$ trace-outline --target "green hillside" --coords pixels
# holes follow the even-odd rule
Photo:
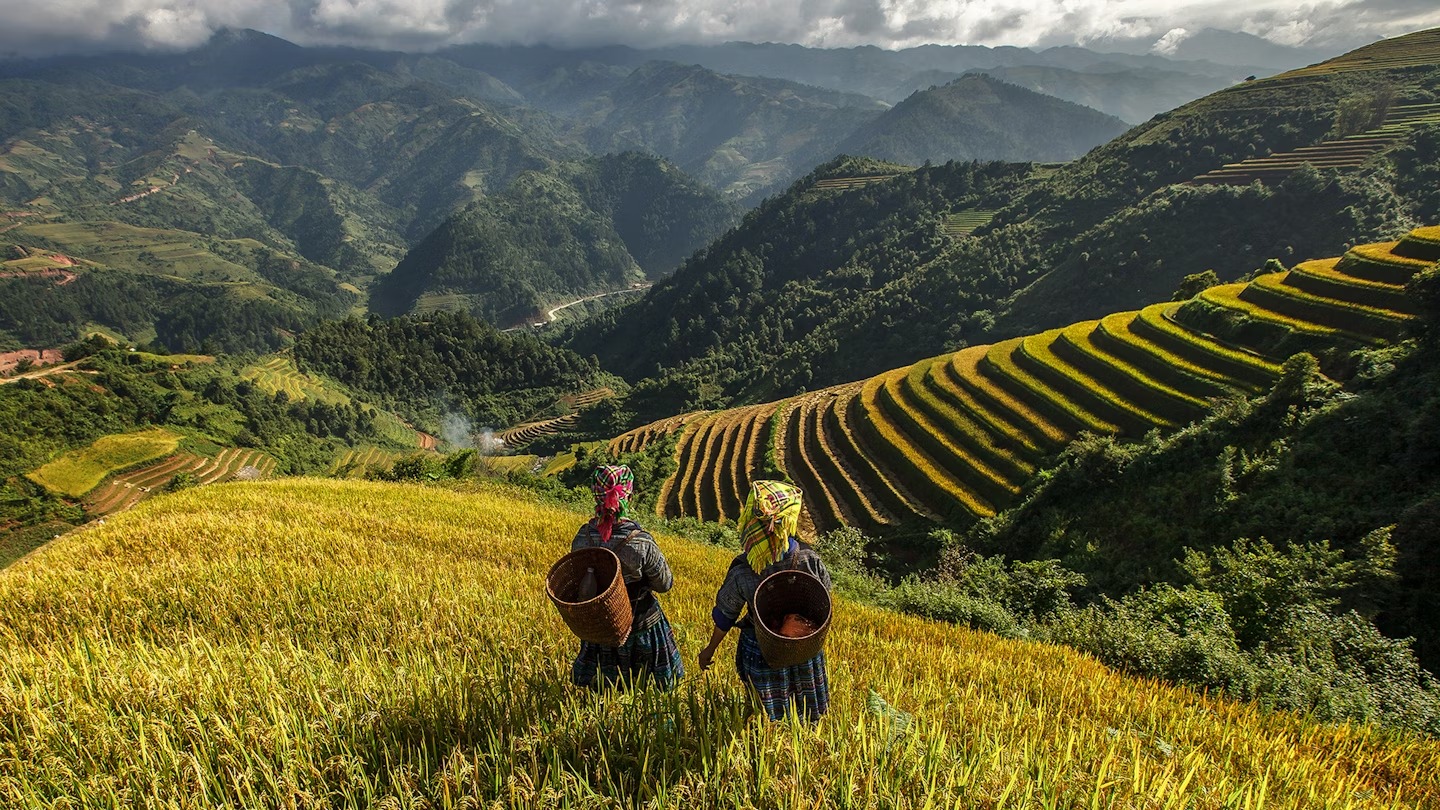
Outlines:
[[[389,319],[374,317],[330,322],[299,335],[293,352],[301,371],[319,373],[435,432],[451,417],[464,417],[474,430],[518,424],[565,396],[597,389],[600,372],[591,361],[565,349],[553,347],[523,332],[503,332],[463,312],[442,312]]]
[[[1424,806],[1440,795],[1440,750],[1433,741],[1361,727],[1325,725],[1120,675],[1065,649],[918,620],[841,599],[827,647],[833,708],[814,730],[755,720],[729,666],[689,674],[678,691],[600,698],[565,683],[575,644],[540,591],[540,579],[584,515],[541,505],[515,490],[483,487],[462,494],[429,487],[301,480],[211,487],[151,501],[95,527],[67,536],[0,574],[4,685],[15,701],[8,733],[0,737],[0,800],[13,807],[84,798],[94,804],[125,804],[134,796],[198,807],[324,802],[336,806],[588,806],[626,797],[660,806],[923,806],[941,799],[969,806],[1354,807]],[[709,624],[711,597],[732,553],[659,534],[676,572],[676,589],[663,598],[689,665]]]
[[[981,68],[974,70],[1001,81],[1098,110],[1133,124],[1141,123],[1191,101],[1222,89],[1241,78],[1238,71],[1229,78],[1188,73],[1160,68],[1123,68],[1112,63],[1095,65],[1079,70],[1053,66],[1027,65]]]
[[[775,79],[722,75],[695,65],[649,63],[634,70],[617,86],[574,111],[575,124],[593,151],[606,152],[640,148],[663,156],[689,174],[734,198],[754,201],[805,172],[809,167],[836,154],[838,140],[885,110],[885,104],[861,95],[829,91]]]
[[[435,440],[363,400],[338,382],[300,374],[286,356],[271,356],[251,365],[238,358],[187,355],[165,356],[113,348],[102,337],[66,347],[67,363],[50,366],[25,378],[0,378],[0,559],[9,560],[77,524],[125,509],[165,488],[226,481],[250,467],[254,476],[327,472],[337,457],[352,448],[375,447],[395,455],[435,447]]]
[[[847,525],[873,529],[936,516],[971,521],[991,516],[1014,500],[1040,463],[1084,431],[1140,438],[1153,429],[1172,430],[1205,414],[1216,400],[1268,390],[1282,375],[1282,361],[1291,352],[1306,350],[1323,355],[1397,340],[1420,306],[1404,289],[1405,281],[1440,258],[1440,242],[1433,228],[1418,230],[1400,242],[1356,247],[1341,259],[1303,263],[1291,271],[1260,276],[1248,283],[1211,287],[1189,302],[1164,304],[940,356],[859,382],[823,389],[774,404],[723,411],[686,423],[677,452],[680,464],[667,488],[673,498],[659,506],[666,514],[733,520],[738,516],[745,487],[734,484],[758,467],[758,449],[752,439],[777,419],[763,442],[773,447],[782,469],[808,490],[825,491],[810,513],[817,531]],[[651,426],[617,438],[614,448],[638,449],[631,435],[652,441],[664,433]],[[861,504],[869,500],[884,503],[885,512]]]
[[[481,318],[506,327],[543,320],[547,308],[581,296],[621,289],[668,273],[685,258],[734,224],[736,209],[661,160],[635,153],[596,158],[555,168],[552,172],[523,174],[509,188],[466,207],[421,241],[370,293],[371,307],[382,314],[462,308]]]
[[[920,90],[851,134],[836,150],[842,153],[870,157],[914,166],[929,162],[985,160],[1052,162],[1071,160],[1120,135],[1129,127],[1123,121],[1077,104],[1063,101],[988,76],[976,74],[959,78],[941,86]]]
[[[651,377],[636,393],[653,395],[654,407],[637,405],[636,412],[652,418],[684,410],[773,399],[881,372],[943,349],[992,343],[1166,300],[1187,276],[1214,270],[1222,280],[1235,281],[1275,258],[1286,264],[1344,252],[1352,243],[1392,239],[1440,215],[1435,156],[1440,153],[1440,131],[1433,123],[1404,127],[1358,166],[1309,167],[1249,185],[1197,185],[1192,180],[1232,163],[1326,144],[1359,112],[1418,110],[1439,101],[1440,52],[1424,32],[1371,45],[1356,69],[1282,76],[1240,84],[1156,118],[1066,165],[1004,170],[1009,182],[978,184],[972,178],[1003,171],[958,164],[923,167],[911,173],[828,164],[755,210],[735,232],[713,244],[639,302],[577,331],[568,345],[598,354],[603,364],[635,381]],[[819,180],[884,173],[896,177],[859,188],[816,195]],[[995,212],[985,226],[960,239],[951,238],[950,217],[971,210]],[[628,340],[621,323],[657,323],[659,340]]]
[[[1391,638],[1413,637],[1423,665],[1440,663],[1440,618],[1425,595],[1440,586],[1428,537],[1440,484],[1429,464],[1437,363],[1429,340],[1393,342],[1431,328],[1440,229],[1423,227],[1397,242],[1358,246],[1339,259],[1312,261],[1241,284],[1210,286],[1188,301],[1162,304],[935,357],[857,382],[825,388],[780,401],[663,420],[612,439],[608,455],[623,458],[665,438],[674,442],[675,470],[660,486],[654,509],[662,516],[734,521],[750,480],[770,468],[807,492],[807,525],[817,534],[853,528],[877,537],[874,561],[901,573],[924,571],[945,581],[946,555],[984,553],[1065,566],[1091,601],[1187,581],[1187,554],[1251,540],[1334,546],[1334,554],[1365,556],[1380,537],[1397,541],[1375,564],[1406,563],[1367,583],[1348,605],[1374,621]],[[1188,669],[1153,652],[1139,659],[1122,659],[1051,628],[1059,637],[1136,671],[1231,689],[1267,691],[1244,677]],[[921,602],[920,612],[993,626],[963,610]],[[1045,612],[1021,598],[1010,610]]]

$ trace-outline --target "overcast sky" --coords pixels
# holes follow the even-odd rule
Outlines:
[[[1153,37],[1162,54],[1189,33],[1208,27],[1250,32],[1284,44],[1352,47],[1377,38],[1440,25],[1440,4],[1435,0],[1328,0],[1306,3],[1260,0],[903,0],[694,0],[0,0],[0,55],[31,55],[103,49],[180,48],[198,45],[220,26],[256,28],[303,44],[346,44],[407,50],[429,49],[462,42],[549,43],[559,45],[627,44],[637,46],[736,40],[786,42],[833,47],[869,44],[893,48],[929,43],[1037,46],[1090,43],[1106,37]]]

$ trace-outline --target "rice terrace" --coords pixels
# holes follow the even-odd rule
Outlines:
[[[160,0],[9,8],[0,56],[0,808],[21,810],[707,808],[1268,810],[1440,809],[1440,10],[1421,4],[1172,4],[1003,11],[978,3],[802,3],[767,16],[598,0],[466,15],[360,0],[300,16],[266,3],[181,15]]]
[[[878,527],[908,519],[955,513],[984,519],[1015,498],[1041,458],[1057,450],[1083,431],[1139,436],[1152,429],[1175,429],[1205,412],[1211,399],[1266,389],[1282,375],[1274,348],[1298,340],[1360,346],[1396,339],[1417,310],[1402,286],[1414,274],[1440,260],[1440,226],[1415,230],[1399,242],[1358,246],[1339,259],[1311,261],[1246,283],[1211,287],[1189,303],[1156,305],[1039,334],[935,357],[864,381],[825,389],[782,402],[645,425],[612,441],[615,452],[634,451],[672,431],[681,431],[674,470],[656,507],[662,514],[714,520],[737,517],[748,474],[771,451],[784,471],[816,495],[810,516],[821,532],[840,526]],[[1226,333],[1213,334],[1211,324],[1222,324]]]

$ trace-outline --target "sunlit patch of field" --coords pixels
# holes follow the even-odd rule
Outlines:
[[[32,480],[54,493],[73,498],[80,498],[100,484],[108,475],[169,455],[176,450],[181,436],[167,430],[156,429],[102,437],[87,447],[68,452],[27,475]]]
[[[690,672],[675,692],[599,696],[567,684],[576,644],[542,593],[543,572],[565,551],[584,515],[539,504],[520,491],[486,484],[467,494],[416,485],[289,479],[275,483],[217,485],[156,498],[51,543],[0,574],[0,697],[7,709],[0,733],[0,803],[5,806],[328,807],[933,807],[1358,808],[1427,806],[1440,799],[1440,743],[1367,727],[1325,725],[1114,673],[1080,653],[899,615],[839,599],[827,646],[832,708],[816,727],[757,719],[727,662],[701,674],[692,662],[708,636],[713,595],[733,552],[659,535],[676,573],[676,589],[662,597]]]

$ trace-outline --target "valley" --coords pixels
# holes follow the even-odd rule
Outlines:
[[[291,42],[259,31],[222,28],[197,45],[0,61],[0,606],[0,704],[0,804],[7,806],[547,806],[1430,807],[1440,794],[1440,29],[1398,33],[1337,56],[1234,32],[1173,30],[1152,47],[1111,33],[1086,46],[814,47],[790,44],[507,45],[436,40],[413,51]],[[753,483],[788,481],[804,494],[796,539],[816,549],[834,579],[835,626],[825,645],[833,706],[818,723],[763,723],[730,666],[695,667]],[[660,597],[688,671],[675,692],[569,689],[574,640],[545,601],[545,573],[593,510],[592,470],[624,463],[635,478],[627,512],[654,534],[677,583]]]

